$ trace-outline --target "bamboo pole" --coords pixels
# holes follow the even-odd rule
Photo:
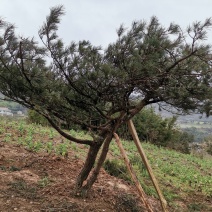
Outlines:
[[[168,212],[167,207],[167,203],[160,189],[157,181],[153,173],[153,171],[148,160],[144,151],[141,145],[141,143],[139,139],[134,125],[131,119],[130,121],[129,119],[128,123],[128,127],[133,137],[134,142],[143,161],[146,167],[151,179],[156,190],[158,194],[162,208],[164,212]]]
[[[130,174],[132,178],[132,179],[134,182],[139,194],[144,205],[145,205],[149,212],[153,212],[153,211],[150,205],[146,199],[145,196],[145,191],[144,193],[143,189],[140,184],[134,171],[126,153],[121,143],[119,136],[115,133],[114,132],[114,136],[116,140],[116,142],[124,159],[125,163]]]

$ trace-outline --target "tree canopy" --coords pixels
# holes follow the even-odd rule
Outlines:
[[[146,106],[153,103],[165,104],[185,112],[191,111],[211,113],[211,102],[212,98],[211,85],[212,81],[211,60],[211,46],[206,43],[208,29],[212,26],[212,18],[207,18],[204,23],[196,22],[184,30],[177,24],[172,23],[167,27],[163,27],[154,15],[149,22],[143,21],[133,22],[130,28],[126,29],[121,25],[117,32],[117,40],[103,50],[99,47],[94,46],[88,41],[71,42],[67,47],[61,38],[59,38],[57,32],[61,17],[64,13],[63,5],[52,8],[39,32],[43,46],[36,42],[34,38],[26,38],[15,35],[15,26],[0,19],[0,91],[7,97],[43,115],[58,132],[69,140],[99,148],[106,140],[109,146],[113,134],[119,126],[125,123]],[[86,140],[75,138],[59,127],[61,122],[69,125],[74,124],[89,130],[93,136],[93,140]],[[90,150],[88,155],[97,154]],[[52,59],[49,65],[49,58]]]

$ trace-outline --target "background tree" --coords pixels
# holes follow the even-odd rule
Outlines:
[[[137,133],[141,141],[146,141],[158,146],[168,147],[169,148],[185,153],[190,153],[189,148],[189,143],[194,142],[194,137],[193,135],[181,130],[176,126],[177,116],[174,116],[170,118],[162,118],[161,115],[155,113],[153,108],[146,108],[141,111],[134,117],[133,118],[134,125],[135,125],[137,129]],[[131,140],[132,138],[128,129],[127,124],[122,126],[118,128],[118,133],[121,137],[122,138],[126,140]]]
[[[134,123],[137,127],[137,132],[143,141],[144,140],[148,141],[159,146],[167,146],[167,143],[173,138],[175,123],[177,119],[175,116],[171,118],[162,119],[161,115],[156,114],[152,108],[149,108],[138,113],[138,115],[133,118]]]
[[[49,122],[41,115],[34,110],[28,110],[27,115],[27,122],[29,123],[33,123],[38,124],[44,126],[49,126]]]
[[[16,36],[14,30],[14,26],[1,20],[0,25],[0,91],[7,97],[43,115],[60,134],[71,141],[81,144],[89,145],[89,151],[83,167],[76,180],[76,191],[86,194],[94,183],[107,154],[109,146],[114,132],[146,106],[153,103],[165,103],[185,112],[196,111],[211,113],[211,103],[211,47],[205,43],[207,29],[212,25],[211,19],[207,19],[204,23],[197,22],[187,28],[185,32],[177,24],[172,24],[167,28],[162,27],[157,18],[152,16],[148,24],[144,21],[134,22],[128,31],[122,26],[117,30],[118,38],[116,42],[111,44],[103,51],[98,47],[92,46],[89,41],[72,42],[69,46],[65,46],[63,42],[57,35],[58,26],[63,10],[62,5],[51,9],[50,15],[46,19],[45,23],[39,31],[39,35],[43,43],[41,47],[35,40]],[[79,139],[72,136],[58,126],[60,122],[82,126],[90,131],[93,139]],[[101,153],[97,161],[97,155],[102,145]],[[52,61],[50,65],[47,57],[51,57]],[[84,180],[88,181],[83,187]]]

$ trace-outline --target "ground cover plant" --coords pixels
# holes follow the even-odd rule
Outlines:
[[[168,203],[170,211],[191,211],[195,209],[197,211],[211,211],[212,187],[212,162],[211,158],[202,158],[194,156],[191,154],[184,154],[148,143],[142,143],[158,181]],[[61,168],[62,170],[62,163],[71,159],[78,160],[85,160],[87,149],[77,144],[68,142],[52,128],[39,125],[26,123],[23,119],[14,121],[1,119],[0,124],[0,140],[1,144],[11,144],[19,148],[24,147],[29,154],[29,158],[36,154],[45,153],[53,158],[57,157],[61,157]],[[149,178],[148,173],[140,158],[132,141],[125,141],[123,143],[131,162],[144,189],[149,198],[154,197],[157,203],[157,195]],[[119,179],[124,179],[127,185],[133,186],[130,176],[127,171],[116,143],[112,141],[107,159],[104,165],[105,170],[113,176],[115,176]],[[41,177],[38,182],[38,188],[19,180],[10,184],[12,190],[19,192],[19,195],[28,195],[28,198],[33,198],[40,189],[44,189],[55,183],[53,177],[45,174],[46,171],[42,170]],[[14,164],[15,162],[11,161],[9,166],[3,165],[0,166],[1,171],[10,173],[24,171],[20,165]],[[90,136],[81,131],[79,132],[73,130],[70,132],[80,138]],[[32,166],[32,171],[40,161],[34,159],[26,164],[28,167]],[[126,194],[121,197],[119,192],[119,201],[126,201],[130,200],[130,194]],[[73,177],[71,181],[67,179],[66,183],[73,185]],[[114,189],[117,189],[118,184],[114,185]],[[121,203],[126,205],[126,202]],[[103,185],[102,190],[105,189]]]
[[[46,118],[51,125],[66,139],[72,142],[85,145],[89,147],[84,165],[76,180],[75,185],[76,194],[86,196],[97,178],[101,167],[105,160],[114,134],[120,126],[126,123],[148,105],[158,103],[162,107],[171,107],[183,112],[204,112],[210,116],[212,95],[211,86],[212,75],[211,66],[211,46],[206,44],[207,32],[212,25],[212,21],[209,17],[203,23],[197,22],[193,23],[184,30],[179,25],[171,23],[166,29],[155,16],[148,21],[139,21],[133,22],[131,28],[125,29],[122,24],[117,31],[117,40],[109,44],[104,50],[99,47],[94,46],[88,41],[80,41],[66,46],[58,36],[57,31],[61,16],[65,13],[62,5],[52,8],[39,32],[42,45],[31,38],[25,38],[16,35],[14,26],[4,20],[0,20],[0,91],[5,97],[39,113]],[[73,124],[91,133],[89,139],[79,138],[65,130]],[[40,149],[40,140],[36,144],[32,143],[32,136],[30,132],[25,141],[32,149]],[[65,154],[68,143],[59,148],[58,153]],[[10,135],[8,134],[6,140],[10,140]],[[101,156],[96,158],[100,150]]]

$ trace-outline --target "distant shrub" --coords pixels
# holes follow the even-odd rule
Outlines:
[[[34,123],[39,124],[43,126],[49,126],[49,122],[41,115],[36,112],[37,111],[32,110],[28,110],[27,122],[28,121],[30,123]]]
[[[173,133],[172,137],[167,143],[166,147],[170,147],[168,148],[173,149],[175,150],[183,153],[188,154],[190,153],[190,150],[189,143],[193,142],[193,135],[192,135],[188,133],[183,131],[176,130],[174,131],[173,129]]]
[[[208,154],[212,155],[212,136],[209,136],[204,139],[204,143],[206,144],[206,150]]]
[[[105,161],[103,166],[106,171],[111,175],[127,181],[131,182],[131,179],[129,175],[126,167],[121,161],[117,159],[112,159],[114,160],[107,160]]]
[[[207,149],[207,153],[211,155],[212,155],[212,143],[210,144],[209,145]]]
[[[146,211],[145,209],[140,206],[139,206],[138,202],[133,195],[122,193],[120,193],[116,198],[116,202],[115,207],[117,211],[122,211],[139,212]]]

